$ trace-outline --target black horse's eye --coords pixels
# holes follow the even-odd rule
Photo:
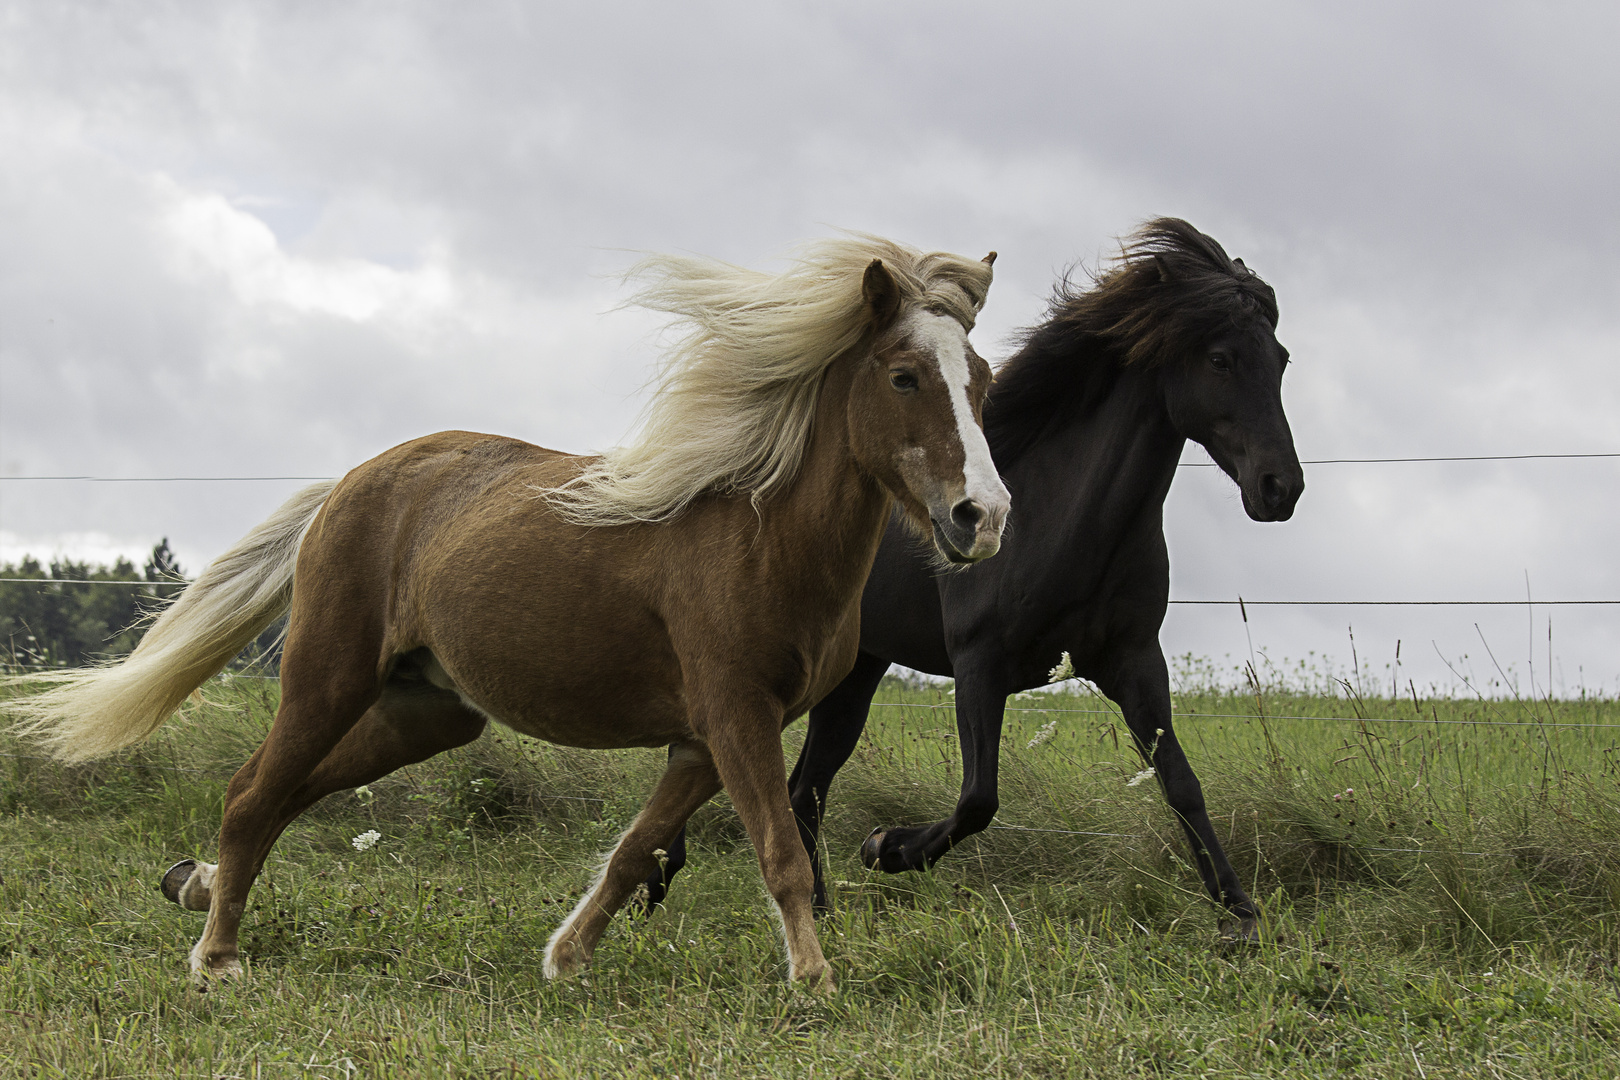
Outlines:
[[[890,373],[890,381],[894,388],[900,391],[907,392],[917,389],[918,381],[915,375],[909,371],[897,370]]]
[[[1223,353],[1214,353],[1209,356],[1208,360],[1211,367],[1216,371],[1222,373],[1228,373],[1231,369],[1231,362],[1229,357]]]

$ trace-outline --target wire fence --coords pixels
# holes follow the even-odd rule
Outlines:
[[[1620,599],[1444,599],[1434,600],[1356,599],[1256,600],[1239,597],[1234,599],[1169,599],[1171,605],[1248,607],[1337,606],[1404,606],[1427,607],[1482,606],[1535,607],[1552,606],[1620,606]],[[0,584],[74,585],[122,587],[171,587],[189,582],[103,579],[64,579],[41,577],[0,577]]]
[[[1572,452],[1556,453],[1411,456],[1306,459],[1300,465],[1391,464],[1557,460],[1589,460],[1620,459],[1620,452]],[[337,479],[333,476],[154,476],[112,477],[87,475],[70,475],[0,476],[0,480],[15,481],[73,481],[103,483],[238,482],[316,482]],[[1178,468],[1217,468],[1214,461],[1180,461]]]
[[[1620,599],[1600,598],[1512,599],[1238,599],[1169,599],[1168,604],[1185,606],[1256,607],[1607,607],[1620,605]],[[1454,720],[1382,717],[1336,717],[1303,715],[1176,713],[1171,716],[1257,720],[1290,720],[1344,723],[1599,729],[1620,728],[1620,724],[1487,720]],[[1302,465],[1394,464],[1472,462],[1620,460],[1620,452],[1546,453],[1333,458],[1303,460]],[[0,476],[1,481],[72,481],[96,483],[255,482],[315,482],[335,479],[329,476],[100,476],[72,475]],[[144,588],[172,583],[131,580],[0,577],[0,583]],[[1059,709],[1009,707],[1007,712],[1118,716],[1113,710]],[[953,709],[953,705],[923,705],[912,702],[874,702],[872,706]],[[278,680],[278,675],[225,673],[224,678]],[[1211,461],[1181,461],[1178,468],[1214,468],[1217,464]]]

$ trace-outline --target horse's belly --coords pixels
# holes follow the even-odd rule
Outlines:
[[[631,717],[622,717],[611,723],[598,722],[597,718],[575,714],[563,715],[552,710],[528,709],[515,715],[492,712],[474,704],[485,715],[519,733],[559,745],[593,749],[610,749],[664,746],[691,738],[692,733],[683,716],[642,711]]]
[[[507,666],[498,677],[475,669],[458,678],[452,675],[436,655],[427,655],[421,673],[433,685],[455,692],[465,705],[490,719],[525,735],[561,745],[598,749],[667,745],[692,736],[681,696],[644,678],[620,678],[611,685],[583,685],[561,673],[549,674],[539,667],[528,670]]]

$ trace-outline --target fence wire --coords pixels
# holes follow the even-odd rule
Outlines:
[[[1301,460],[1300,465],[1381,464],[1549,460],[1595,460],[1620,458],[1620,452],[1573,452],[1569,453],[1547,453],[1370,457],[1314,459]],[[338,479],[332,476],[179,476],[111,477],[89,475],[34,475],[30,476],[0,476],[0,480],[21,481],[72,481],[101,483],[184,482],[246,482],[279,481],[314,482]],[[1178,468],[1217,468],[1214,461],[1180,461]]]
[[[1491,606],[1528,607],[1559,606],[1620,606],[1620,599],[1482,600],[1447,599],[1439,600],[1387,600],[1365,599],[1313,600],[1256,600],[1239,597],[1235,599],[1169,599],[1170,605],[1252,607],[1275,606],[1285,607],[1298,606],[1335,607],[1350,606],[1394,606],[1427,607]],[[68,579],[21,577],[0,577],[0,583],[13,584],[111,586],[116,587],[170,587],[190,584],[182,581],[157,581],[98,579]]]

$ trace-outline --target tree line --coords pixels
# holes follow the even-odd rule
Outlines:
[[[16,563],[0,563],[0,580],[0,594],[0,662],[14,669],[77,667],[129,654],[139,642],[149,624],[188,582],[166,537],[156,545],[140,567],[122,556],[109,566],[58,558],[47,563],[28,555]],[[244,653],[244,659],[269,661],[273,667],[280,624],[271,628]],[[131,582],[126,585],[92,584],[96,582]]]

